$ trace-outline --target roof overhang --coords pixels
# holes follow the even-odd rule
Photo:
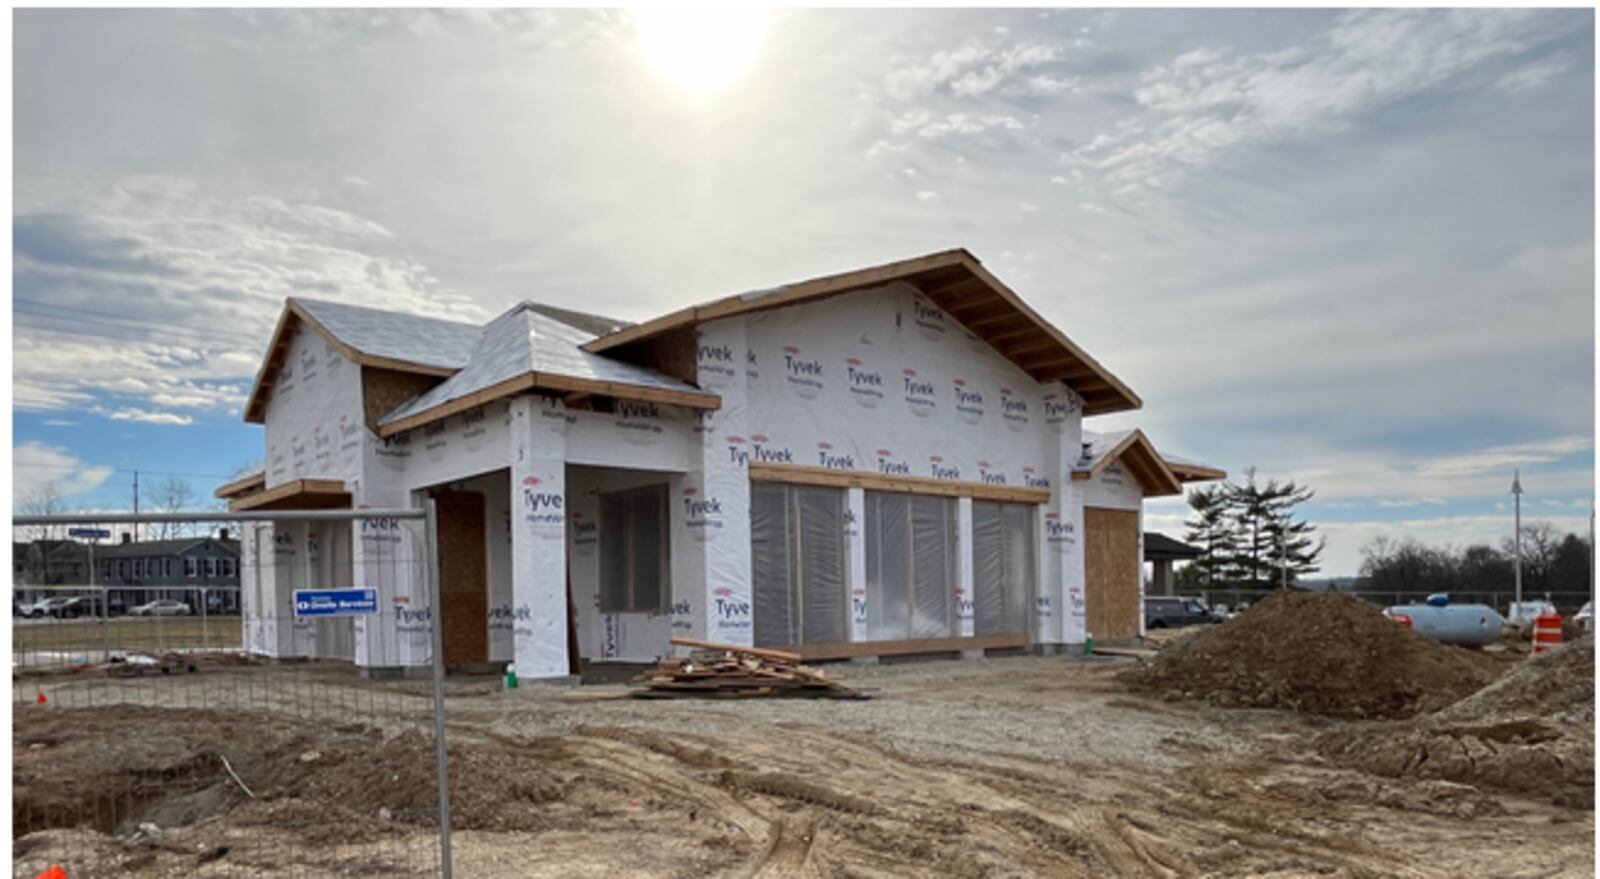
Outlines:
[[[380,423],[375,432],[381,438],[387,438],[492,401],[529,391],[544,391],[567,395],[600,396],[623,400],[675,405],[693,409],[715,410],[721,407],[721,397],[715,393],[681,391],[538,372],[529,372],[470,394],[421,411],[389,423]]]
[[[341,480],[301,479],[287,482],[275,487],[230,501],[229,506],[230,511],[271,510],[349,509],[352,503],[352,496]]]
[[[327,342],[344,356],[357,364],[445,378],[454,374],[457,370],[439,366],[418,363],[370,354],[357,350],[338,338],[291,297],[286,302],[268,346],[266,355],[259,369],[245,408],[245,421],[251,423],[264,423],[266,403],[270,400],[272,390],[287,359],[292,340],[302,328],[309,327],[317,331]]]
[[[1026,304],[964,248],[805,281],[758,293],[731,296],[703,305],[689,307],[585,343],[584,349],[593,353],[613,352],[675,330],[731,316],[781,308],[900,282],[906,282],[1038,382],[1063,381],[1084,399],[1084,414],[1093,415],[1140,408],[1142,401],[1130,388]]]
[[[1072,479],[1082,481],[1094,478],[1113,462],[1120,462],[1140,484],[1144,496],[1149,497],[1181,494],[1182,483],[1141,430],[1136,429],[1123,438],[1117,445],[1087,466],[1072,471]]]
[[[1165,462],[1182,483],[1201,481],[1209,481],[1225,479],[1228,475],[1224,470],[1197,463],[1164,459]]]
[[[214,491],[214,497],[221,499],[232,499],[241,496],[258,492],[265,489],[265,471],[259,471],[223,484]]]

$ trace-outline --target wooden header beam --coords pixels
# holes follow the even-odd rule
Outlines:
[[[602,396],[617,399],[675,405],[693,409],[717,410],[721,404],[721,397],[715,393],[682,391],[543,373],[527,373],[411,415],[392,423],[378,426],[376,433],[381,438],[386,438],[492,401],[527,391],[546,390],[561,392],[565,397],[579,396]]]
[[[1042,504],[1049,501],[1050,494],[1048,490],[939,479],[924,477],[882,474],[868,471],[847,470],[787,464],[752,464],[748,468],[751,481],[780,483],[840,488],[850,488],[951,497],[970,497],[975,499],[1030,504]]]
[[[270,489],[241,497],[230,502],[229,509],[235,512],[264,509],[311,509],[348,508],[351,503],[351,495],[342,480],[300,479],[287,482]]]

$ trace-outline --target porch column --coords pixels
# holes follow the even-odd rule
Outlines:
[[[1165,596],[1173,596],[1173,574],[1172,561],[1168,559],[1158,559],[1153,561],[1152,584],[1156,595]]]
[[[975,636],[975,595],[972,534],[973,522],[972,497],[960,497],[957,501],[957,583],[956,587],[958,634],[963,637]]]
[[[721,407],[714,411],[698,410],[680,504],[681,521],[673,547],[672,632],[723,643],[752,646],[754,636],[750,533],[749,432],[746,422],[746,350],[743,318],[733,318],[700,327],[697,348],[697,374],[700,386],[721,396]]]
[[[1044,515],[1045,552],[1054,560],[1048,583],[1041,581],[1037,611],[1038,639],[1041,643],[1078,644],[1085,640],[1085,574],[1082,535],[1083,498],[1081,490],[1071,477],[1073,468],[1082,455],[1082,403],[1078,395],[1064,384],[1046,385],[1044,403],[1047,423],[1056,434],[1058,444],[1056,466],[1052,467],[1052,496]]]
[[[852,487],[846,491],[846,547],[848,566],[847,588],[849,592],[851,611],[849,632],[851,642],[869,641],[866,563],[867,559],[864,536],[865,510],[864,489]]]
[[[566,437],[571,421],[562,402],[541,397],[523,396],[513,401],[511,413],[512,570],[513,666],[520,679],[563,679],[569,676],[568,649],[568,613],[566,597],[566,512],[565,479]]]

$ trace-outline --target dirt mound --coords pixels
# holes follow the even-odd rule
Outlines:
[[[1594,763],[1594,642],[1589,637],[1532,660],[1482,690],[1432,714],[1394,728],[1350,730],[1327,734],[1317,741],[1317,750],[1333,760],[1382,776],[1446,780],[1521,793],[1551,800],[1559,805],[1593,809]]]
[[[1342,717],[1373,718],[1405,717],[1448,704],[1487,685],[1496,675],[1497,663],[1471,651],[1434,642],[1387,619],[1376,607],[1345,594],[1278,591],[1233,620],[1176,641],[1152,659],[1123,674],[1125,682],[1174,698],[1197,698],[1225,707],[1279,708]]]
[[[355,724],[332,727],[289,719],[201,710],[119,706],[69,710],[27,710],[14,712],[14,837],[50,827],[91,826],[107,834],[128,834],[147,821],[163,828],[185,826],[215,815],[233,813],[240,822],[304,828],[304,833],[333,832],[347,839],[355,827],[368,835],[383,835],[385,828],[437,826],[434,740],[412,729],[393,735]],[[553,742],[524,743],[517,747],[492,740],[450,745],[453,825],[459,829],[534,830],[541,812],[532,806],[562,797],[562,783],[545,768],[541,752],[557,745]]]

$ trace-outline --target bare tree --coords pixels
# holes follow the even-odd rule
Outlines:
[[[67,505],[53,481],[48,481],[41,484],[22,497],[15,506],[17,513],[27,516],[63,515],[69,511]],[[61,540],[65,533],[65,526],[58,525],[21,526],[18,530],[26,540]]]
[[[1521,528],[1524,587],[1536,591],[1548,591],[1550,577],[1560,551],[1561,535],[1549,521],[1540,520],[1524,524]],[[1509,538],[1502,541],[1502,551],[1509,557],[1515,557],[1515,543]]]
[[[156,511],[166,513],[177,513],[194,509],[198,497],[193,487],[184,479],[174,476],[167,476],[153,491],[153,506]],[[193,534],[194,525],[182,523],[160,523],[154,526],[155,539],[169,539]]]

